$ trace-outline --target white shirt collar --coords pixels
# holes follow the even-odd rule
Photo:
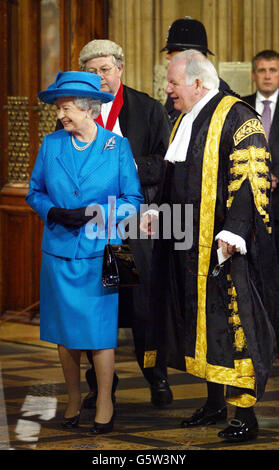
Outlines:
[[[267,98],[265,97],[258,91],[257,92],[256,98],[261,101],[266,100],[273,101],[271,102],[276,103],[278,98],[279,88],[271,95],[271,96]]]

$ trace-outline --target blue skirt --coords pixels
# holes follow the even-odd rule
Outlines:
[[[104,288],[101,281],[102,265],[103,257],[80,259],[67,259],[54,256],[42,252],[40,292],[40,336],[41,340],[65,346],[69,349],[83,349],[94,350],[112,348],[117,347],[118,317],[118,290],[109,288]]]

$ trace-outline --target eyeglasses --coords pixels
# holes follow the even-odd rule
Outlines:
[[[111,75],[110,74],[111,72],[116,65],[114,65],[110,67],[102,67],[99,69],[92,68],[86,69],[86,71],[92,73],[97,74],[103,76]]]

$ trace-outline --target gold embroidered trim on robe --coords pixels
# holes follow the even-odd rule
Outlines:
[[[257,399],[253,396],[249,394],[244,394],[246,393],[233,397],[229,397],[231,398],[226,397],[226,400],[229,404],[240,407],[249,407],[254,406],[257,401]]]
[[[234,143],[235,147],[236,146],[243,140],[249,136],[256,133],[260,133],[265,135],[265,132],[262,123],[258,120],[260,119],[251,119],[247,121],[246,121],[235,133],[233,137]]]
[[[230,159],[233,163],[230,172],[234,178],[230,183],[228,188],[229,196],[227,203],[227,207],[231,207],[235,193],[241,186],[244,180],[248,177],[251,187],[256,208],[262,217],[269,234],[272,230],[270,223],[269,215],[266,211],[266,208],[269,203],[269,199],[267,195],[267,191],[270,187],[270,183],[266,178],[269,173],[269,168],[266,161],[271,159],[270,153],[264,148],[256,148],[255,146],[251,146],[246,149],[240,149],[236,150],[230,155]]]
[[[206,327],[206,294],[207,276],[209,269],[211,254],[211,248],[213,240],[217,186],[217,181],[219,162],[219,149],[221,133],[222,128],[228,113],[233,105],[240,100],[231,96],[226,96],[219,103],[211,119],[209,127],[204,151],[202,173],[202,189],[200,209],[199,256],[199,261],[197,281],[198,285],[198,303],[195,359],[186,357],[186,367],[189,372],[201,377],[205,377],[207,363],[206,358],[207,350]]]
[[[155,367],[156,363],[157,350],[152,350],[154,351],[145,351],[144,358],[144,368]]]
[[[233,284],[232,280],[229,280],[230,286],[228,290],[228,295],[229,293],[230,297],[229,309],[232,311],[228,319],[228,323],[232,325],[233,328],[234,338],[235,339],[234,344],[235,350],[239,352],[243,351],[247,346],[245,335],[242,327],[240,318],[238,314],[237,292]]]
[[[206,318],[206,303],[207,275],[209,271],[211,252],[211,247],[213,243],[216,198],[217,192],[217,182],[219,163],[219,148],[222,128],[228,113],[233,105],[240,100],[232,96],[226,96],[219,103],[211,119],[208,131],[204,152],[202,172],[202,188],[200,210],[199,245],[199,260],[197,281],[198,285],[198,306],[196,336],[195,357],[185,357],[186,365],[186,370],[194,375],[205,378],[210,381],[245,388],[254,389],[255,383],[254,370],[251,359],[245,359],[234,362],[234,368],[223,367],[207,363],[207,341]],[[249,371],[246,370],[249,363]],[[238,399],[240,404],[241,398]]]

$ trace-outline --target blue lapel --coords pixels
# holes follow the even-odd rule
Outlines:
[[[107,154],[104,149],[106,142],[110,136],[109,136],[107,132],[103,127],[96,123],[97,127],[97,135],[95,144],[89,157],[90,159],[90,165],[88,165],[88,170],[86,174],[80,180],[80,185],[94,172],[102,165],[107,161]]]
[[[69,133],[65,131],[65,135],[63,137],[61,148],[61,153],[57,155],[57,159],[60,163],[64,170],[68,175],[75,185],[79,188],[79,184],[75,166],[74,159],[73,151],[71,141],[70,135]]]
[[[66,132],[63,138],[61,148],[61,153],[57,155],[56,159],[57,158],[64,170],[73,182],[78,189],[83,181],[87,178],[103,164],[104,164],[107,158],[107,154],[103,151],[105,146],[105,144],[109,137],[106,130],[101,127],[101,126],[97,124],[97,135],[95,144],[92,150],[93,154],[91,152],[89,155],[90,161],[90,165],[88,165],[88,170],[87,174],[83,176],[83,178],[79,180],[77,175],[76,170],[74,159],[73,149],[71,141],[70,134]]]

